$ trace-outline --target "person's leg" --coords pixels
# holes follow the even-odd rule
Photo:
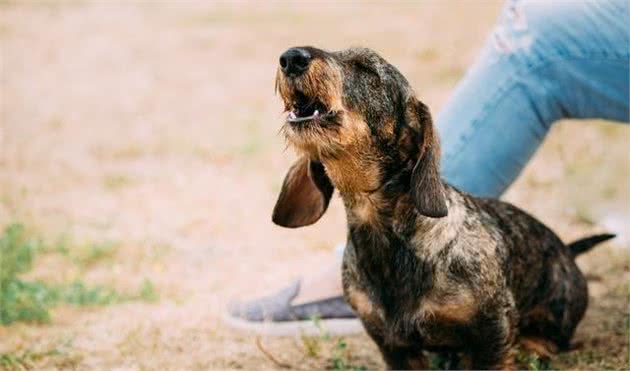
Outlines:
[[[478,59],[468,72],[436,119],[443,149],[442,168],[444,178],[450,183],[467,192],[480,196],[499,197],[516,177],[540,144],[553,122],[561,118],[588,118],[593,117],[624,121],[629,121],[628,92],[628,39],[629,7],[627,1],[602,1],[584,2],[550,3],[527,1],[513,1],[507,4],[497,25]],[[340,274],[315,274],[287,300],[286,289],[278,294],[272,302],[283,311],[297,302],[306,305],[332,299],[341,299]],[[255,323],[260,317],[247,315],[247,310],[259,313],[263,305],[270,311],[269,301],[257,300],[242,304],[239,311],[233,310],[231,316]],[[347,309],[335,301],[339,317],[332,311],[327,312],[328,318],[347,317]],[[338,261],[333,260],[325,272],[338,272]]]
[[[627,122],[629,113],[629,41],[630,8],[627,1],[565,2],[512,1],[507,4],[496,27],[487,42],[480,56],[457,87],[448,103],[438,115],[436,121],[442,142],[442,175],[448,182],[465,191],[478,196],[497,197],[513,182],[541,143],[552,124],[562,118],[600,118]]]

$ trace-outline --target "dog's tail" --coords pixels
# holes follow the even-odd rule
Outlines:
[[[598,234],[600,235],[595,235],[578,240],[573,242],[568,245],[568,247],[574,256],[581,254],[589,250],[597,244],[613,238],[617,235],[613,234]]]

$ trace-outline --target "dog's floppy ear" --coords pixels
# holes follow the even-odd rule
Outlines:
[[[417,210],[420,214],[430,217],[437,218],[446,216],[448,212],[445,196],[445,190],[439,174],[439,162],[440,154],[439,141],[434,129],[430,113],[427,106],[413,97],[410,97],[406,107],[405,116],[409,125],[420,132],[420,147],[418,159],[413,169],[411,179],[411,195]]]
[[[272,219],[275,224],[290,228],[296,228],[312,224],[319,220],[326,210],[334,190],[334,187],[325,172],[324,166],[319,162],[302,157],[290,168],[284,180],[280,194],[273,211]]]

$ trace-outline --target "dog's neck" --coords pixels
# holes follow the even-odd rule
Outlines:
[[[391,171],[392,175],[382,174],[382,164],[365,155],[360,161],[353,161],[349,154],[344,154],[334,158],[321,159],[329,178],[342,197],[350,225],[368,225],[374,228],[382,229],[392,225],[396,213],[410,213],[416,218],[426,219],[425,224],[437,219],[425,217],[417,213],[410,198],[410,183],[411,173],[415,161],[410,161],[405,164],[398,164],[397,169]]]
[[[349,165],[346,161],[343,168],[334,167],[338,162],[324,160],[324,164],[328,175],[340,194],[345,206],[350,232],[357,230],[368,231],[374,236],[383,236],[383,240],[373,241],[379,245],[373,247],[377,249],[387,248],[390,244],[388,240],[394,237],[420,253],[424,252],[429,253],[434,252],[446,244],[463,220],[462,216],[461,203],[456,201],[463,196],[444,183],[449,214],[442,218],[434,218],[422,215],[417,210],[411,197],[410,188],[411,173],[415,160],[404,163],[388,177],[380,174],[376,163],[363,162]]]
[[[364,146],[357,145],[355,146],[349,146],[343,152],[337,153],[333,156],[326,156],[320,155],[319,160],[323,163],[326,173],[337,190],[343,195],[349,195],[367,193],[373,192],[379,188],[382,176],[378,157],[370,153],[366,153]]]

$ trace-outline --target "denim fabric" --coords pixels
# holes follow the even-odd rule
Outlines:
[[[543,140],[553,122],[565,118],[599,118],[624,122],[630,121],[629,90],[630,0],[604,1],[582,1],[552,2],[517,0],[506,4],[497,24],[477,60],[467,73],[436,120],[442,143],[442,174],[448,182],[465,191],[479,196],[498,197],[515,179]]]

